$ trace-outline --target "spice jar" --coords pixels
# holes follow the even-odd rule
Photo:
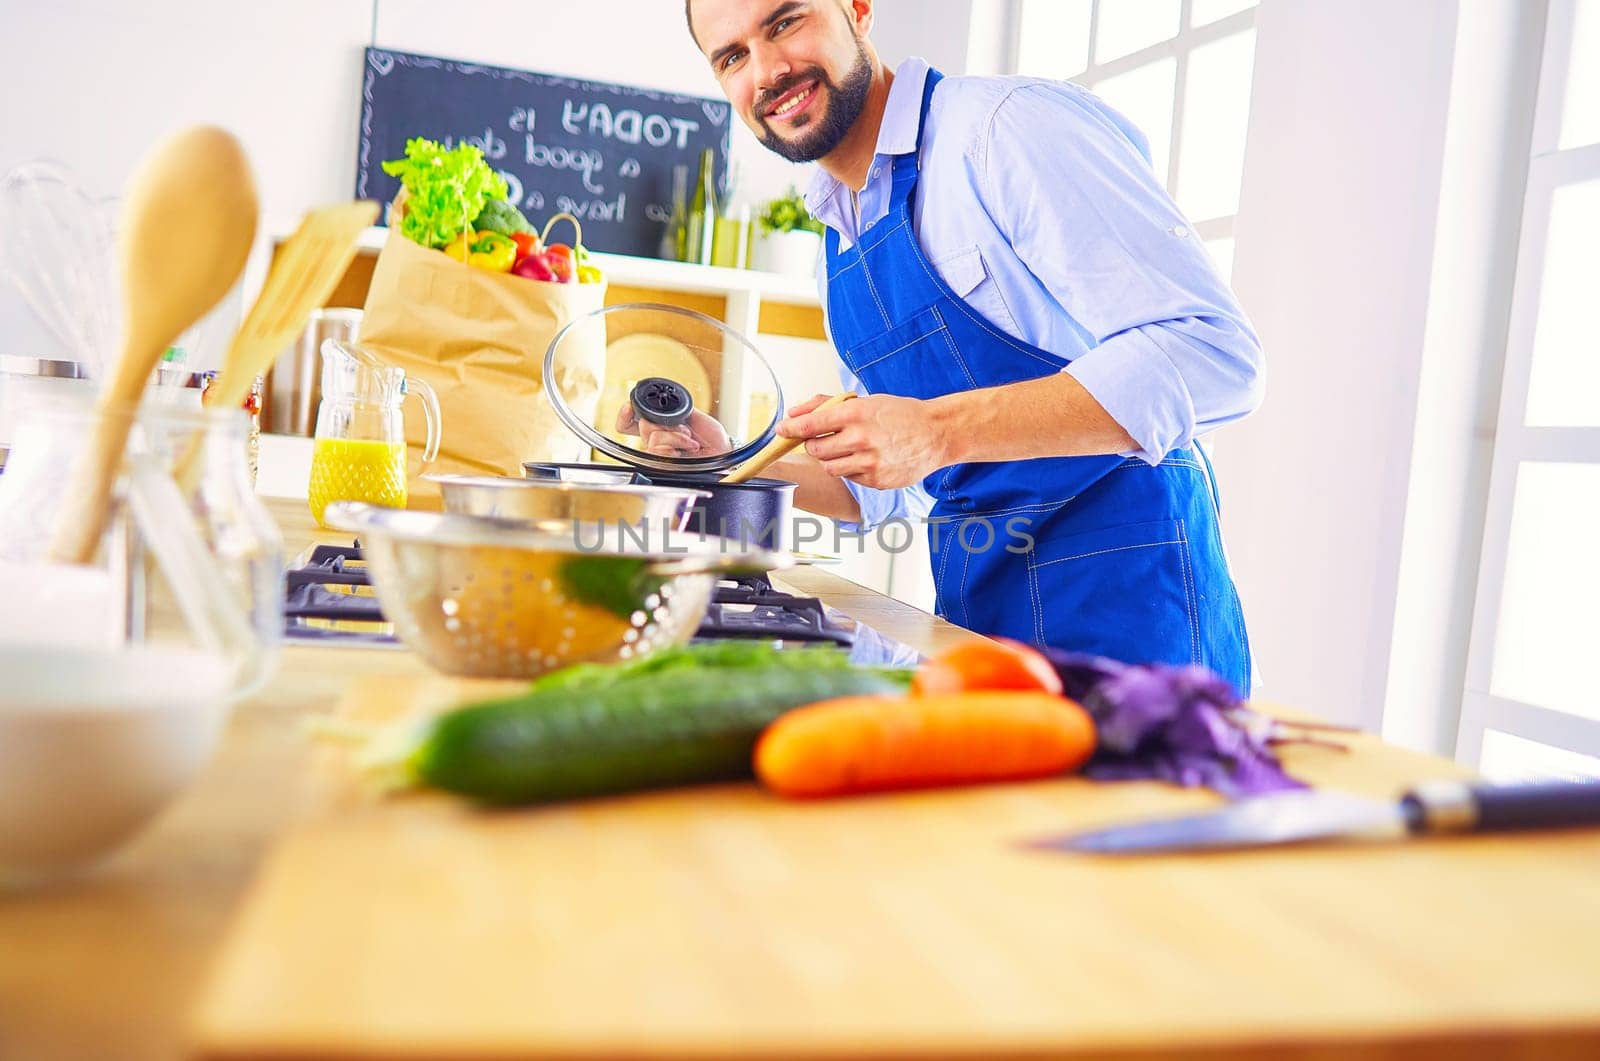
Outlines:
[[[252,487],[257,483],[260,445],[262,397],[265,377],[257,375],[252,382],[250,390],[241,406],[249,416],[249,426],[246,442],[247,463]],[[209,371],[203,374],[201,384],[201,401],[203,406],[209,404],[208,393],[217,376],[217,371]]]

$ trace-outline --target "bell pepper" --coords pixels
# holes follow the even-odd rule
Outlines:
[[[595,266],[586,264],[578,266],[577,275],[579,283],[599,283],[603,281],[603,275],[601,270]]]
[[[467,261],[469,265],[492,272],[509,272],[517,257],[517,246],[510,237],[501,233],[490,231],[478,231],[474,236]]]
[[[443,249],[447,255],[461,262],[466,263],[470,257],[472,240],[470,232],[463,232],[460,236],[446,245]]]

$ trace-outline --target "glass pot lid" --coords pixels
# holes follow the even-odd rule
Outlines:
[[[741,463],[771,441],[784,407],[777,376],[752,342],[723,322],[690,309],[651,303],[630,303],[607,307],[575,319],[558,332],[547,350],[543,368],[546,395],[563,423],[595,450],[597,460],[610,459],[641,468],[669,472],[722,471]]]

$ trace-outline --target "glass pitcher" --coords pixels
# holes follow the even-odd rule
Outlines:
[[[315,431],[308,495],[312,515],[321,527],[327,505],[338,500],[361,501],[382,506],[404,508],[407,502],[406,442],[401,406],[406,393],[415,393],[422,401],[427,423],[427,440],[421,460],[427,464],[435,459],[440,441],[440,409],[434,390],[422,380],[408,379],[403,369],[387,365],[356,343],[330,339],[323,343],[322,390]]]

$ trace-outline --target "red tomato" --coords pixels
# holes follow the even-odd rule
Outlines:
[[[533,233],[516,233],[511,236],[517,247],[517,258],[521,258],[542,253],[543,249],[540,237]]]
[[[1035,690],[1060,695],[1063,689],[1060,677],[1047,659],[1027,645],[1006,639],[968,641],[939,653],[921,666],[913,677],[912,689],[915,694],[926,695],[985,689]]]
[[[545,262],[559,282],[568,283],[574,282],[576,278],[576,264],[573,249],[568,245],[556,244],[545,249],[543,256]]]

